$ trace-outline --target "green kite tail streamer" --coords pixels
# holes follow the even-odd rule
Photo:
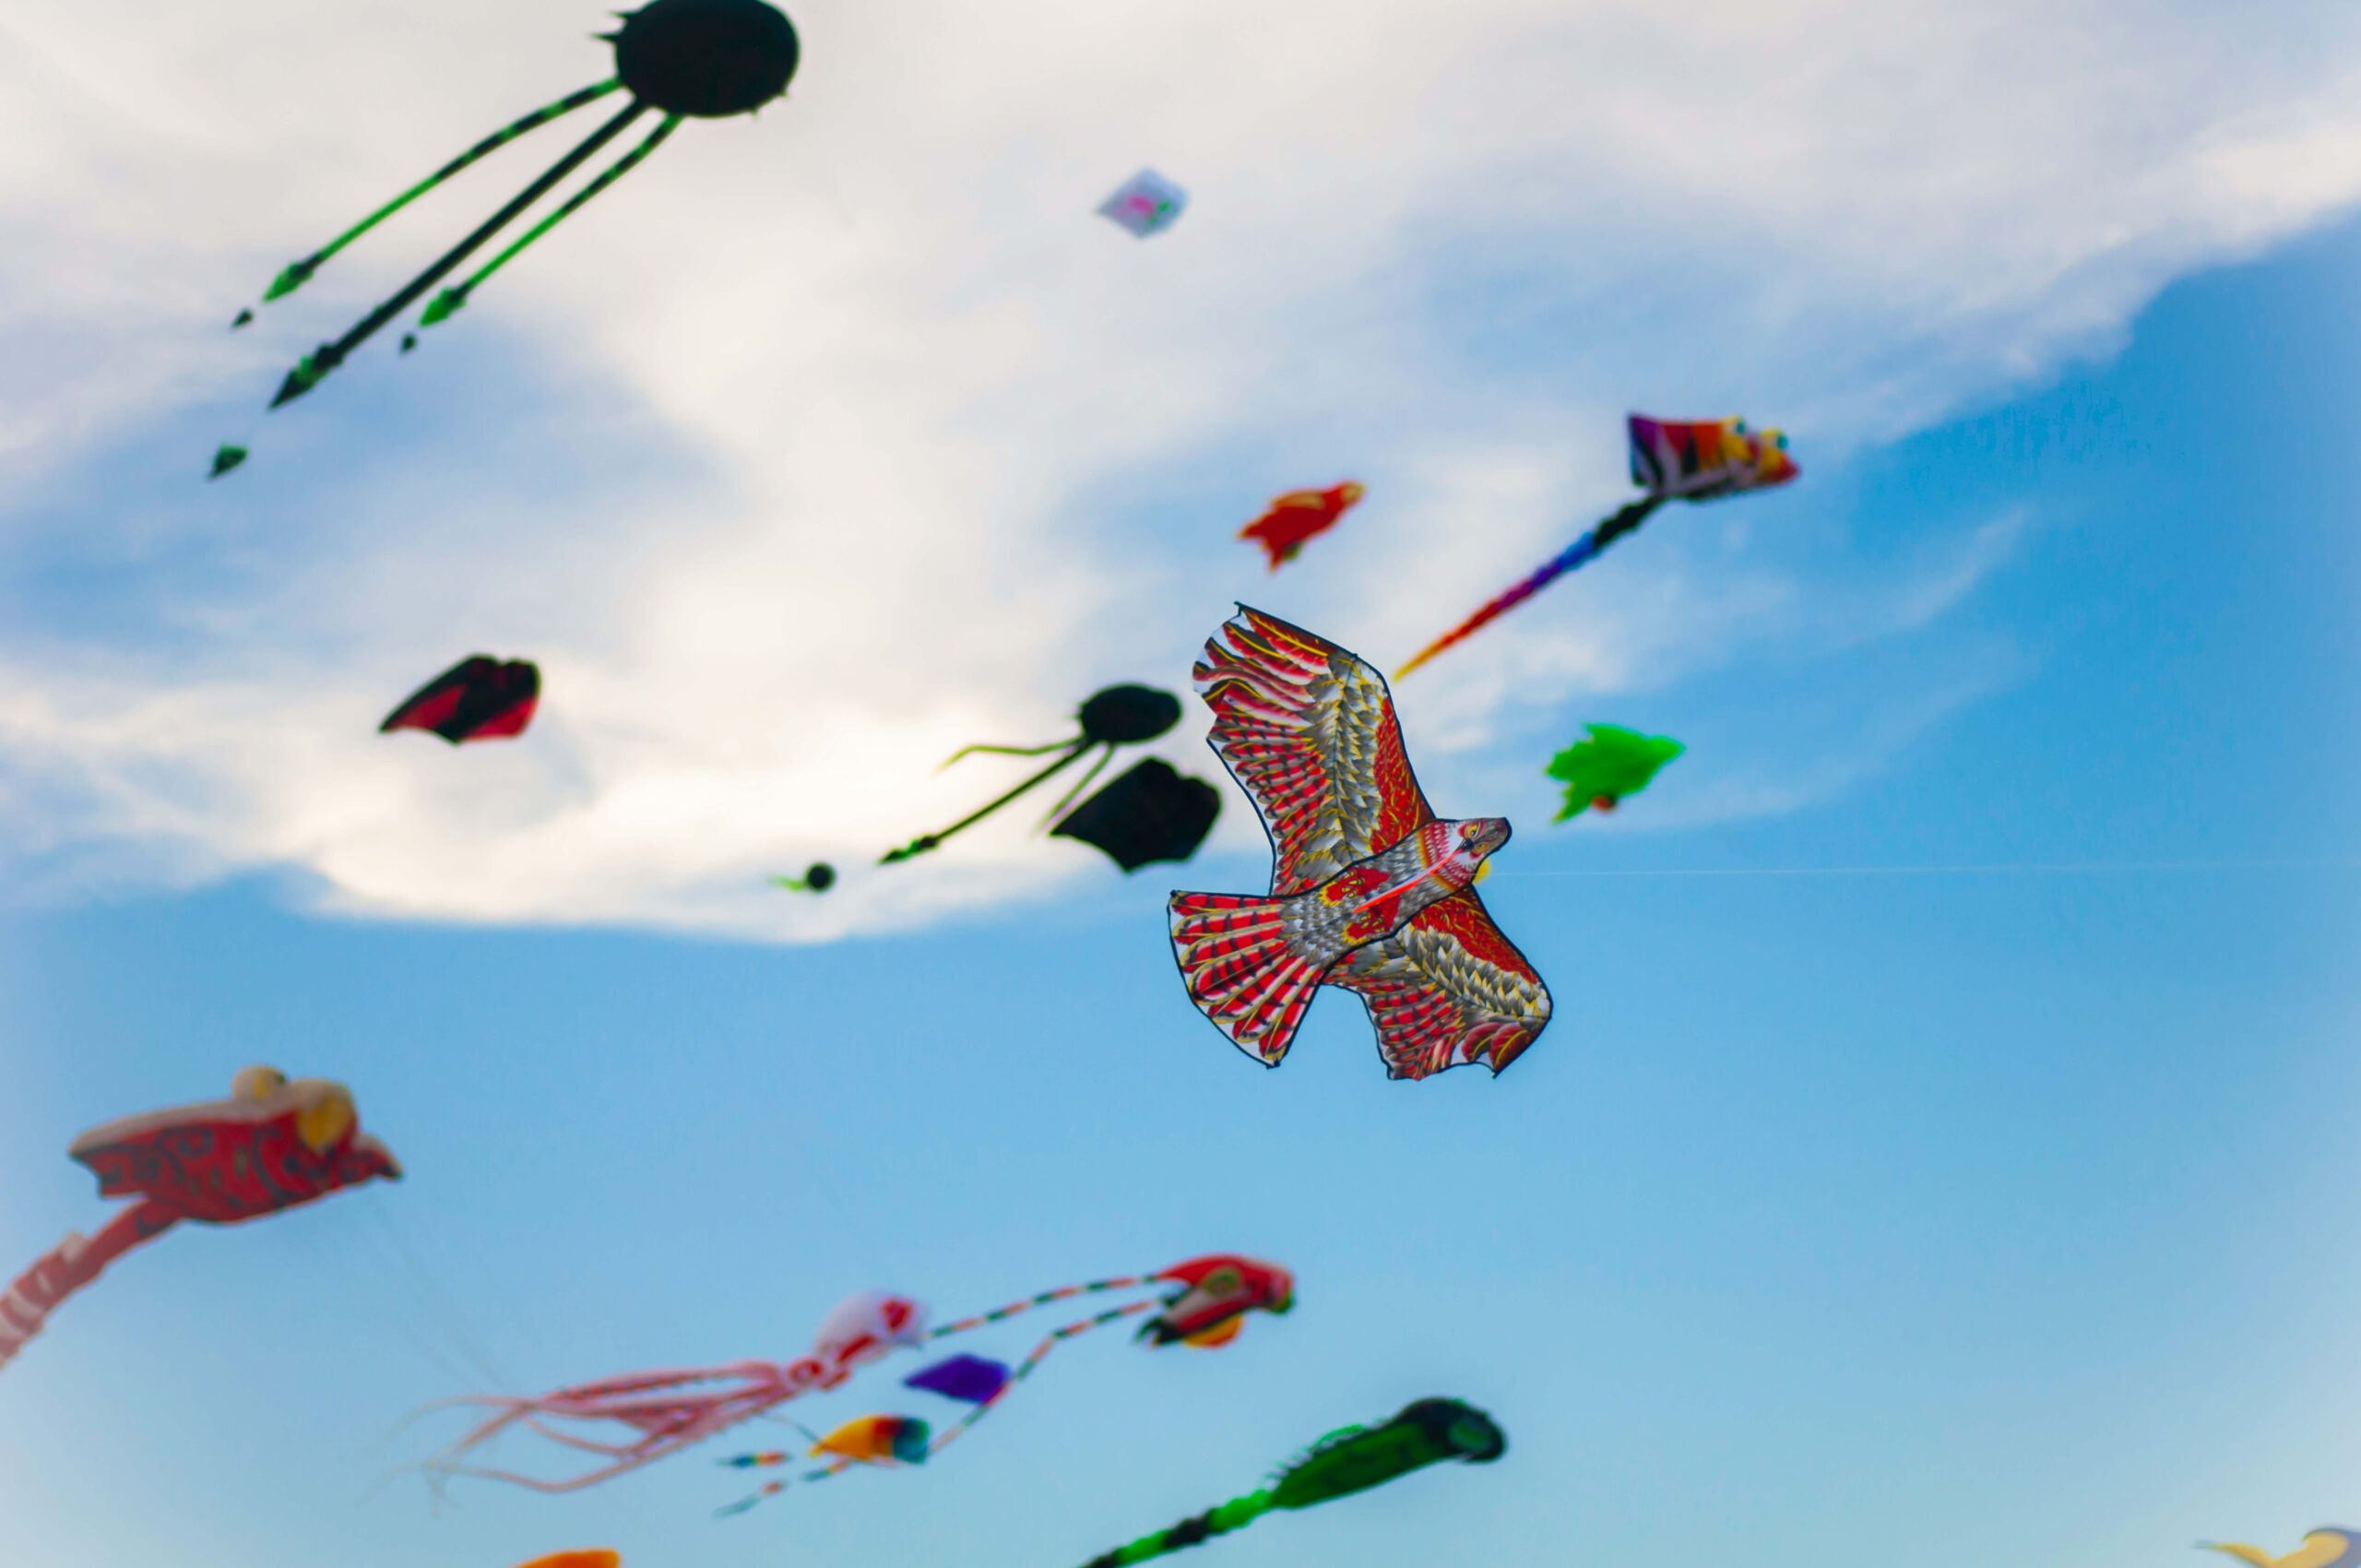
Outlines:
[[[342,363],[349,354],[457,267],[497,232],[568,176],[649,108],[635,98],[470,233],[335,341],[322,345],[290,371],[269,405],[273,410],[307,393]]]
[[[266,303],[300,289],[325,262],[381,222],[429,191],[516,138],[622,87],[620,78],[612,78],[569,94],[525,115],[487,137],[343,232],[320,250],[282,268],[262,296]]]
[[[1416,1401],[1390,1420],[1373,1427],[1346,1427],[1325,1436],[1265,1487],[1093,1559],[1085,1568],[1118,1568],[1151,1561],[1241,1527],[1273,1509],[1303,1509],[1389,1482],[1431,1464],[1453,1458],[1472,1463],[1491,1463],[1506,1452],[1505,1435],[1487,1413],[1454,1398],[1431,1398]]]
[[[682,115],[669,115],[638,144],[547,217],[538,222],[464,281],[439,293],[421,315],[421,327],[434,326],[465,305],[470,293],[520,253],[618,181],[652,153],[682,124]]]

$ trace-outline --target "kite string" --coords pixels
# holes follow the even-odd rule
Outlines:
[[[2023,862],[1973,862],[1894,865],[1561,871],[1501,871],[1493,874],[1501,878],[1683,879],[1851,877],[1921,875],[2152,873],[2217,872],[2350,870],[2361,869],[2361,861],[2325,861],[2220,860],[2203,861]]]
[[[452,1294],[443,1287],[438,1277],[424,1265],[386,1210],[381,1196],[373,1191],[362,1194],[380,1233],[400,1269],[409,1277],[416,1295],[435,1320],[435,1325],[464,1361],[498,1391],[508,1393],[512,1386],[476,1336],[469,1331],[467,1319]]]

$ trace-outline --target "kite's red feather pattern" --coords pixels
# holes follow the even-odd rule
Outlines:
[[[1475,862],[1454,859],[1467,843],[1505,841],[1507,824],[1438,822],[1412,774],[1393,703],[1382,676],[1353,654],[1301,629],[1244,606],[1207,644],[1194,679],[1216,720],[1208,742],[1257,803],[1274,845],[1273,889],[1269,897],[1177,892],[1169,903],[1173,947],[1191,998],[1239,1046],[1271,1066],[1281,1061],[1319,983],[1337,984],[1364,997],[1391,1075],[1418,1078],[1465,1062],[1484,1061],[1497,1073],[1538,1037],[1549,1016],[1549,997],[1539,978],[1466,888]]]

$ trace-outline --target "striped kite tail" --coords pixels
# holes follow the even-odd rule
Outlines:
[[[1112,1277],[1053,1289],[981,1313],[938,1326],[928,1333],[929,1341],[993,1324],[1037,1307],[1089,1294],[1148,1287],[1161,1282],[1158,1274],[1145,1273],[1136,1275]]]
[[[120,1213],[92,1239],[75,1231],[16,1278],[0,1298],[0,1366],[4,1366],[40,1331],[55,1306],[93,1281],[107,1265],[129,1249],[151,1238],[173,1222],[173,1217],[158,1206],[144,1203]]]
[[[928,1452],[937,1453],[971,1429],[1034,1372],[1060,1343],[1101,1326],[1165,1305],[1159,1298],[1147,1298],[1063,1325],[1047,1336],[1011,1372],[1008,1380],[996,1394],[934,1437]]]

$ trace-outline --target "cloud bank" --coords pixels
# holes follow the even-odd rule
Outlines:
[[[2284,7],[2268,35],[2212,6],[1762,0],[1664,7],[1592,0],[1406,0],[1377,12],[1335,3],[796,5],[805,64],[788,101],[750,123],[695,125],[401,360],[375,344],[303,404],[255,419],[275,380],[588,127],[541,131],[373,235],[234,339],[220,327],[278,267],[496,123],[606,73],[598,11],[563,1],[327,11],[271,0],[111,13],[35,0],[15,9],[0,84],[0,825],[14,875],[60,888],[294,868],[330,909],[421,919],[641,924],[805,940],[908,926],[1103,871],[1004,822],[925,863],[791,900],[760,880],[820,858],[857,865],[996,791],[990,763],[931,771],[967,741],[1049,741],[1095,686],[1127,678],[1180,687],[1195,647],[1240,597],[1394,663],[1619,500],[1621,410],[1748,414],[1794,430],[1807,477],[1791,493],[1669,517],[1584,587],[1580,615],[1532,610],[1416,677],[1403,701],[1430,790],[1497,775],[1510,737],[1562,719],[1566,703],[1924,634],[2011,556],[2022,517],[1930,548],[1887,580],[1831,588],[1780,530],[1811,516],[1812,472],[2110,340],[2164,283],[2319,223],[2361,194],[2361,25],[2331,6]],[[371,730],[396,697],[474,650],[540,659],[548,696],[528,741],[457,752]],[[1353,476],[1371,500],[1276,578],[1230,536],[1272,492]],[[1149,162],[1193,192],[1179,227],[1143,244],[1089,215],[1106,188]],[[255,461],[219,486],[195,483],[214,441],[252,430]],[[1208,772],[1195,710],[1163,753]],[[1224,834],[1256,838],[1234,793]]]

